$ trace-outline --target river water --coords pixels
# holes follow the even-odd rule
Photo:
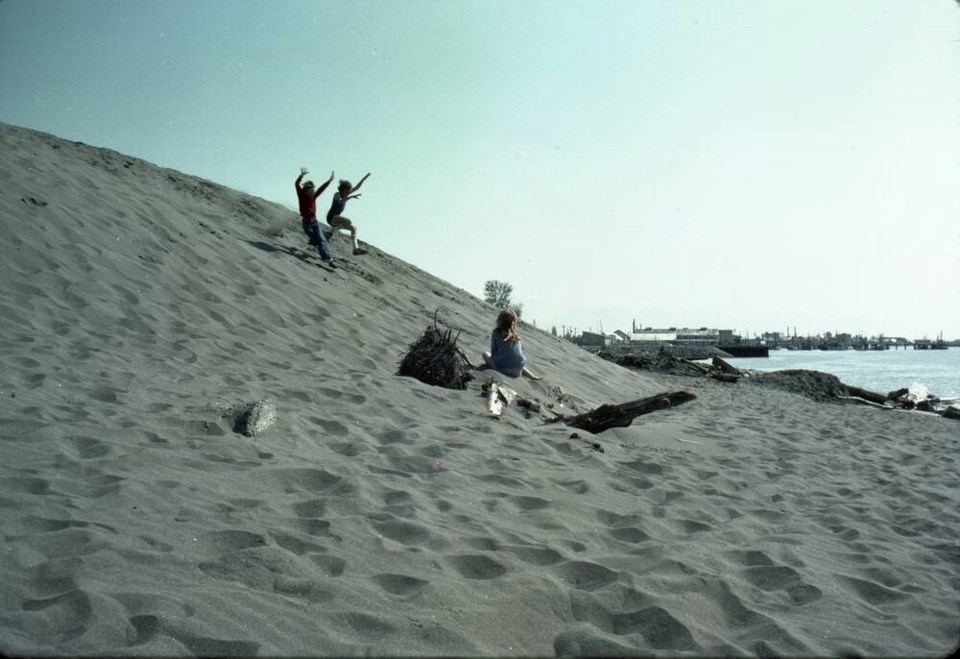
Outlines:
[[[769,358],[734,358],[727,360],[736,367],[764,371],[794,369],[816,370],[836,375],[843,383],[884,394],[897,389],[917,384],[924,385],[931,394],[944,398],[960,397],[960,348],[952,347],[947,350],[920,350],[906,349],[879,351],[805,351],[771,350]]]

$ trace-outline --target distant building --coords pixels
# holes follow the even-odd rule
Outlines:
[[[629,343],[636,344],[643,344],[653,342],[692,345],[726,345],[734,342],[734,335],[732,330],[722,330],[703,327],[694,329],[688,328],[637,328],[634,324],[633,331],[629,336]]]
[[[783,334],[779,332],[767,332],[762,334],[761,338],[763,342],[770,346],[775,347],[780,345],[784,340]]]
[[[605,347],[607,345],[607,337],[603,334],[585,331],[581,333],[579,340],[579,345],[584,346],[590,346]]]
[[[616,332],[605,334],[587,331],[583,331],[576,339],[575,342],[582,347],[600,347],[621,346],[625,343],[623,337]]]
[[[659,342],[673,342],[677,340],[677,335],[676,331],[647,329],[639,332],[631,333],[629,339],[630,343]]]

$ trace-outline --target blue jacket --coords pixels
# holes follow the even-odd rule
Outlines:
[[[491,335],[491,354],[495,367],[499,370],[520,370],[526,365],[526,359],[522,350],[521,342],[518,340],[511,342],[505,340],[497,330],[494,330]]]

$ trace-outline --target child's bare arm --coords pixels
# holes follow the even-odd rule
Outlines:
[[[352,187],[351,191],[351,194],[357,192],[360,188],[365,180],[370,176],[370,173],[366,173],[360,180],[356,185]]]

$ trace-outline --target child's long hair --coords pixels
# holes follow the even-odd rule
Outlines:
[[[517,323],[518,319],[516,313],[511,309],[505,309],[499,313],[495,330],[500,334],[505,341],[510,342],[518,341],[520,338],[517,328]]]

